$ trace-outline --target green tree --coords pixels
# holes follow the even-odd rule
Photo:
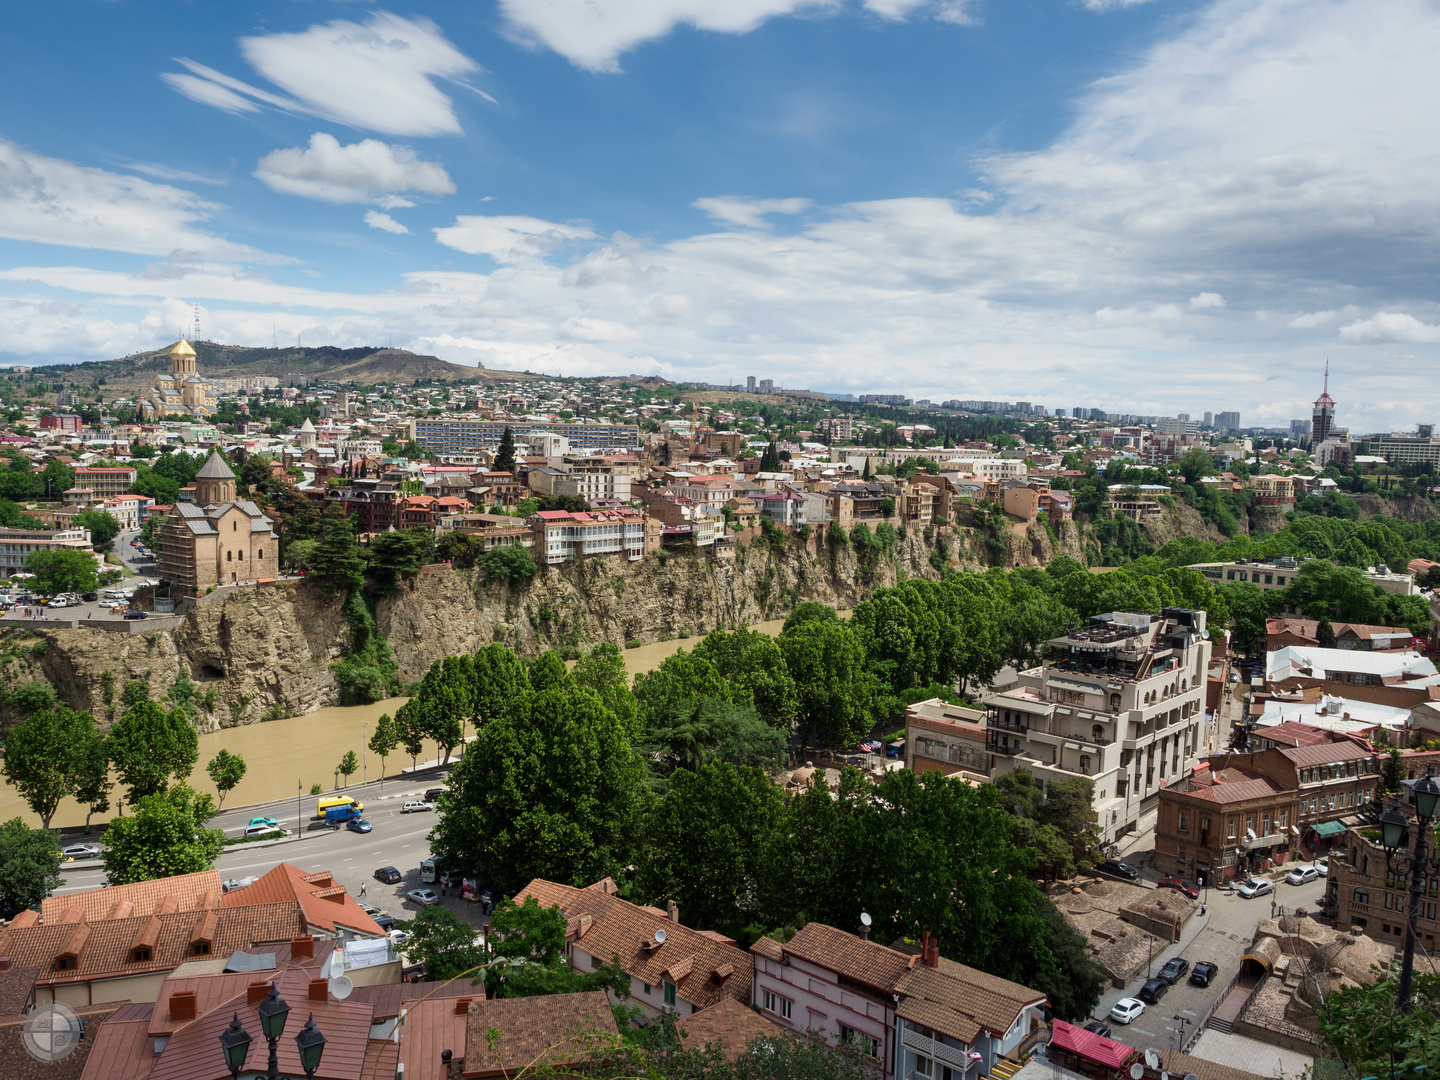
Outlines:
[[[597,969],[582,974],[571,969],[565,954],[566,915],[557,907],[542,907],[534,897],[528,897],[522,906],[506,900],[497,907],[491,918],[491,931],[487,940],[492,956],[491,966],[484,972],[487,991],[492,997],[517,997],[607,989],[620,999],[629,997],[629,976],[617,966],[596,957]]]
[[[535,877],[581,886],[619,872],[633,861],[650,798],[645,782],[646,769],[624,726],[592,689],[564,685],[534,692],[523,715],[492,718],[450,774],[447,804],[432,834],[432,843],[490,880],[515,889]]]
[[[793,607],[782,628],[782,633],[788,631],[804,622],[813,620],[826,621],[836,621],[840,618],[834,608],[822,603],[811,601],[802,601]]]
[[[1322,617],[1317,624],[1316,637],[1318,646],[1322,648],[1332,649],[1337,647],[1337,641],[1335,632],[1329,619]]]
[[[94,557],[85,551],[68,548],[58,548],[50,550],[37,551],[30,555],[26,562],[26,570],[36,576],[35,587],[40,592],[50,594],[66,592],[82,593],[94,591],[97,586],[98,567]]]
[[[5,701],[15,711],[24,716],[52,707],[57,700],[54,688],[48,681],[29,681],[17,685],[5,695]]]
[[[599,645],[579,658],[570,674],[576,685],[594,690],[604,703],[629,730],[639,733],[639,707],[630,688],[630,680],[622,652],[613,644],[607,642]]]
[[[1397,1007],[1397,980],[1392,976],[1382,977],[1371,983],[1338,987],[1327,996],[1319,1012],[1319,1032],[1329,1053],[1321,1057],[1338,1056],[1346,1075],[1364,1077],[1401,1077],[1424,1076],[1440,1058],[1440,977],[1417,966],[1413,979],[1411,1008],[1403,1013]]]
[[[93,549],[99,552],[105,552],[111,550],[114,540],[121,530],[120,522],[109,512],[91,509],[83,511],[75,515],[75,525],[90,530]]]
[[[653,785],[662,789],[668,786],[667,776],[676,769],[697,770],[712,762],[774,770],[782,765],[788,732],[771,726],[759,718],[753,706],[712,697],[684,701],[658,718],[656,724],[646,730],[642,747],[657,777]]]
[[[492,467],[496,471],[511,472],[515,469],[516,461],[516,450],[514,436],[511,428],[507,425],[503,432]]]
[[[422,732],[444,749],[444,764],[448,764],[453,748],[464,739],[463,721],[474,714],[472,659],[468,656],[447,656],[433,662],[406,708],[410,708]]]
[[[435,561],[436,557],[433,531],[423,528],[410,528],[403,531],[383,533],[371,540],[368,549],[369,571],[383,590],[394,590],[401,575],[415,575],[421,566]]]
[[[382,781],[388,756],[399,744],[399,736],[394,722],[389,713],[383,713],[377,720],[375,729],[368,743],[368,749],[379,756],[382,762]]]
[[[3,769],[4,777],[18,790],[28,806],[41,820],[42,828],[48,829],[61,800],[74,794],[84,778],[91,746],[100,737],[91,714],[73,711],[62,704],[38,710],[5,734]]]
[[[775,442],[772,440],[767,446],[762,455],[759,467],[759,472],[773,472],[780,471],[781,465]]]
[[[61,856],[53,834],[46,829],[31,829],[17,816],[0,826],[0,917],[8,920],[27,908],[37,908],[62,882],[59,870]]]
[[[414,697],[397,710],[394,717],[394,727],[401,747],[407,755],[412,758],[412,773],[418,766],[418,757],[423,749],[424,740],[426,736],[423,704]]]
[[[695,772],[680,770],[672,775],[670,789],[651,817],[646,829],[647,841],[637,880],[639,891],[658,907],[666,900],[677,903],[687,925],[720,932],[737,939],[747,938],[745,927],[759,919],[760,885],[771,849],[780,837],[786,808],[779,788],[758,768],[738,768],[726,762],[714,762]]]
[[[111,808],[110,794],[113,784],[110,778],[110,746],[108,737],[96,728],[86,738],[79,759],[79,766],[74,793],[75,800],[87,810],[85,825],[87,832],[93,815],[108,813]]]
[[[842,622],[808,621],[781,635],[779,643],[789,674],[797,689],[799,726],[814,738],[828,745],[851,746],[873,727],[877,697],[875,680],[866,667],[864,649],[856,634]]]
[[[363,583],[365,564],[349,518],[339,516],[327,516],[323,519],[321,536],[310,556],[311,570],[322,579],[327,590],[333,592],[346,588],[358,589]]]
[[[126,790],[126,802],[133,805],[146,796],[164,793],[171,779],[182,781],[187,778],[198,759],[198,733],[183,708],[176,707],[167,712],[158,705],[147,700],[128,709],[111,729],[109,738],[112,757],[120,783]]]
[[[472,721],[477,730],[485,723],[500,717],[516,717],[526,714],[531,690],[527,668],[512,650],[497,642],[476,651],[472,658],[471,668],[473,683],[471,697],[474,710]]]
[[[465,923],[446,907],[437,904],[424,907],[406,929],[409,936],[404,945],[409,961],[423,966],[427,981],[440,981],[452,979],[485,963],[487,956],[474,928]],[[476,971],[471,981],[479,981],[481,973]]]
[[[514,584],[522,584],[532,579],[540,569],[531,550],[518,544],[497,547],[479,556],[475,563],[481,570],[488,584],[499,581]]]
[[[214,800],[207,794],[198,794],[183,782],[158,793],[139,798],[132,815],[115,819],[107,829],[106,879],[110,886],[208,870],[225,846],[225,833],[205,827],[217,812]]]
[[[1184,477],[1187,484],[1195,485],[1200,478],[1216,474],[1217,470],[1211,453],[1203,448],[1197,447],[1189,451],[1175,463],[1175,467]]]
[[[243,757],[222,747],[207,764],[206,769],[219,794],[219,807],[223,807],[223,802],[228,793],[236,787],[246,773],[247,765]]]
[[[352,775],[359,770],[359,759],[353,750],[347,750],[337,767],[340,775],[343,779],[343,784],[347,786]]]

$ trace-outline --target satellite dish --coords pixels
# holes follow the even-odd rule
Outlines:
[[[1187,1073],[1184,1078],[1184,1080],[1198,1080],[1196,1074],[1191,1073]]]
[[[1143,1065],[1137,1060],[1130,1068],[1129,1074],[1132,1080],[1143,1080],[1145,1070]]]
[[[872,925],[872,918],[868,913],[862,912],[860,916],[860,921],[862,925],[868,927]]]
[[[657,943],[662,944],[667,940],[667,932],[663,929],[657,929],[654,935],[654,939]]]
[[[348,976],[338,975],[329,979],[328,984],[329,993],[338,1000],[344,1000],[350,996],[354,988],[354,984]]]

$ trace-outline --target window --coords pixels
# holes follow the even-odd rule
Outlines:
[[[663,990],[664,1001],[666,1005],[672,1006],[676,1006],[676,984],[667,981],[662,984]]]
[[[238,531],[238,521],[232,521],[232,531]]]
[[[763,990],[762,997],[764,1010],[777,1014],[786,1019],[790,1019],[792,1014],[792,1002],[788,999],[783,998],[769,990]]]
[[[209,942],[203,941],[197,941],[192,947],[192,955],[200,956],[205,955],[209,955],[210,951],[210,946]]]
[[[232,552],[227,550],[226,555],[226,561],[228,562],[232,561]]]
[[[653,989],[652,984],[647,983],[642,984],[643,992],[647,996],[651,995]]]
[[[138,946],[132,950],[131,959],[133,963],[148,963],[151,959],[151,949],[147,946]]]
[[[1281,812],[1280,821],[1280,827],[1282,831],[1286,830],[1289,826],[1288,817],[1288,810],[1286,810]]]
[[[55,962],[55,968],[58,970],[74,970],[77,966],[77,958],[72,955],[62,955],[57,958]]]
[[[1189,833],[1190,829],[1190,817],[1189,812],[1181,811],[1178,816],[1178,831],[1181,833]]]
[[[1227,823],[1228,825],[1228,838],[1233,841],[1237,835],[1237,823],[1236,819],[1229,819]]]
[[[929,1078],[933,1078],[935,1074],[933,1060],[924,1056],[917,1055],[914,1071],[914,1075]]]

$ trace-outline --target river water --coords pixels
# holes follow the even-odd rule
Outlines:
[[[346,752],[353,750],[363,765],[351,778],[356,782],[380,777],[381,761],[365,748],[381,713],[393,714],[406,698],[395,698],[365,706],[323,708],[301,716],[226,728],[199,737],[199,759],[189,781],[197,790],[217,795],[204,766],[221,747],[244,758],[248,767],[244,779],[225,799],[228,806],[238,806],[295,797],[297,785],[307,794],[315,782],[328,791],[335,785],[335,768]],[[646,645],[622,651],[629,675],[651,671],[676,652],[693,647],[699,636]],[[0,822],[18,816],[33,827],[41,824],[12,786],[0,784]],[[77,826],[85,823],[85,810],[70,800],[63,801],[52,821],[52,827]],[[387,758],[387,775],[410,765],[410,758],[398,749]],[[783,626],[783,620],[771,620],[754,625],[753,629],[776,637]],[[418,761],[438,760],[442,751],[428,742]],[[92,818],[92,825],[106,818]],[[112,801],[120,793],[112,790]]]

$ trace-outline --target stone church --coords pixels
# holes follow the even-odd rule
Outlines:
[[[217,400],[213,385],[198,374],[196,353],[190,343],[182,339],[176,342],[169,350],[171,370],[169,374],[156,375],[149,390],[142,395],[136,404],[142,420],[163,419],[173,414],[182,414],[194,419],[205,419],[216,410]]]
[[[201,592],[213,585],[224,585],[277,576],[279,544],[272,522],[253,501],[236,499],[236,477],[218,451],[214,451],[196,476],[194,502],[178,502],[168,514],[161,532],[160,554],[161,578],[189,592]]]

